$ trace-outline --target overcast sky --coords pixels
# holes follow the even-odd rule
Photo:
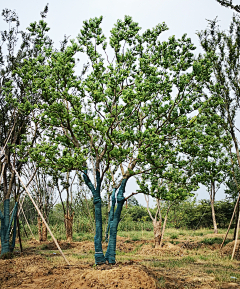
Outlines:
[[[79,1],[69,0],[65,1],[61,0],[50,0],[46,1],[38,0],[14,0],[0,1],[0,2],[0,10],[6,8],[17,11],[20,21],[20,29],[23,30],[31,23],[40,19],[40,13],[44,8],[47,3],[49,3],[49,12],[46,20],[51,28],[50,35],[57,47],[65,34],[71,38],[75,38],[78,34],[84,20],[95,17],[103,16],[103,21],[102,28],[107,37],[110,31],[117,19],[123,19],[125,15],[132,16],[134,21],[139,23],[143,30],[154,27],[159,23],[165,22],[170,29],[162,35],[163,40],[174,34],[179,39],[185,32],[192,41],[197,47],[196,53],[202,52],[199,46],[198,38],[195,32],[203,30],[207,27],[207,19],[212,20],[217,16],[222,29],[228,29],[234,11],[220,5],[214,0],[143,0],[87,0],[77,0]],[[127,195],[136,190],[134,179],[130,180],[127,186]],[[206,188],[202,187],[198,192],[198,199],[209,198]],[[223,189],[217,194],[217,200],[224,198]],[[0,30],[6,29],[6,26],[1,17],[0,24]],[[143,196],[139,196],[138,199],[143,205],[145,202]]]

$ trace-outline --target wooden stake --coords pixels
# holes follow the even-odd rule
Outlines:
[[[1,184],[2,179],[5,166],[5,162],[3,165],[3,166],[0,179],[0,186]]]
[[[28,222],[24,212],[23,209],[24,208],[19,209],[22,211],[24,217],[30,231],[34,239],[37,241],[34,235]]]
[[[21,239],[20,228],[19,220],[18,215],[16,218],[18,231],[18,235],[20,247],[20,251],[22,254],[23,251]]]
[[[237,207],[240,199],[240,193],[237,200],[237,201],[235,205],[234,211],[233,212],[232,217],[230,221],[228,229],[222,243],[220,247],[220,251],[221,250],[223,246],[228,234],[233,220],[236,210]]]
[[[28,191],[26,187],[22,181],[18,173],[14,167],[13,168],[13,169],[15,172],[21,183],[28,195],[36,209],[41,218],[48,230],[53,240],[62,256],[68,265],[70,265],[70,264],[66,258],[59,245],[57,241],[51,231],[47,223],[38,207],[31,195]]]
[[[7,145],[7,143],[12,133],[15,126],[15,122],[14,120],[14,124],[7,139],[4,146],[1,151],[0,153],[0,157],[1,157]]]
[[[231,260],[233,260],[235,253],[237,244],[239,231],[240,219],[240,211],[239,213],[237,226],[237,230],[236,233],[235,242],[232,254]]]

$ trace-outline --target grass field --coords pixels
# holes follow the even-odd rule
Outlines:
[[[211,230],[202,229],[195,231],[186,230],[166,229],[164,247],[154,249],[153,232],[145,231],[118,231],[118,237],[116,257],[117,261],[116,265],[110,265],[94,266],[94,256],[93,233],[74,234],[74,242],[59,241],[60,246],[72,266],[67,266],[52,241],[42,243],[32,240],[23,240],[23,253],[19,253],[19,244],[17,244],[13,258],[9,260],[0,260],[0,280],[1,288],[128,288],[240,288],[240,247],[237,248],[235,259],[231,262],[231,256],[233,245],[231,231],[221,253],[219,249],[225,230],[220,230],[219,235],[214,235]],[[103,243],[104,251],[107,245]]]

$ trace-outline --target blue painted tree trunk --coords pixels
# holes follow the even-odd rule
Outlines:
[[[110,223],[110,234],[108,246],[107,251],[105,257],[109,264],[115,264],[116,260],[115,261],[116,252],[116,248],[117,230],[120,219],[121,214],[123,205],[125,201],[124,195],[125,191],[126,183],[127,183],[127,179],[123,179],[117,195],[117,207],[115,212],[114,213],[113,219]]]
[[[16,225],[17,209],[18,203],[16,202],[12,213],[11,220],[10,217],[10,201],[11,200],[7,199],[4,202],[4,215],[0,210],[1,228],[1,256],[4,254],[8,253],[13,251],[15,246],[16,230]],[[13,220],[14,220],[12,244],[10,244],[10,236],[11,228]]]
[[[106,231],[105,238],[105,242],[108,242],[108,235],[110,227],[110,222],[114,221],[113,220],[115,207],[116,202],[115,193],[116,195],[116,190],[118,189],[114,188],[111,195],[111,207],[108,218],[108,225]]]
[[[95,210],[95,229],[96,227],[94,240],[95,252],[95,264],[100,265],[98,264],[102,264],[106,262],[106,260],[103,253],[102,246],[102,216],[101,199],[100,192],[101,184],[100,175],[99,171],[96,172],[97,186],[95,189],[93,185],[87,174],[87,170],[85,170],[83,176],[85,182],[88,187],[91,191],[93,195],[93,199]]]

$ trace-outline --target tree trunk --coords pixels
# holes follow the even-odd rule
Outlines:
[[[239,202],[238,204],[236,214],[236,218],[235,216],[236,219],[234,233],[233,240],[235,240],[236,236],[238,222],[239,210]]]
[[[157,221],[155,220],[153,221],[154,233],[155,247],[160,246],[161,240],[161,221]]]
[[[160,241],[160,245],[158,246],[162,247],[164,232],[165,234],[166,222],[167,224],[168,211],[165,217],[162,229],[161,237]]]
[[[43,221],[42,224],[42,241],[47,241],[47,228],[45,224],[44,223]]]
[[[216,192],[215,189],[215,181],[211,181],[211,186],[210,201],[211,205],[212,217],[214,230],[214,234],[218,234],[217,224],[216,220],[215,211],[214,205]]]
[[[71,216],[69,213],[69,211],[66,216],[65,214],[65,220],[66,236],[67,242],[72,242],[72,232],[73,234],[72,230],[73,222],[74,213],[73,212]]]
[[[114,188],[111,195],[112,202],[112,206],[109,208],[107,209],[109,210],[108,217],[108,225],[106,229],[105,240],[106,243],[108,243],[108,236],[110,227],[110,223],[112,222],[114,217],[114,213],[116,201],[115,195],[116,191],[116,188]]]
[[[211,200],[211,204],[212,216],[214,231],[214,234],[218,234],[218,230],[217,225],[215,213],[214,202],[215,201]]]
[[[85,170],[83,176],[85,182],[91,191],[93,195],[93,200],[95,209],[94,214],[95,212],[94,218],[95,216],[95,235],[94,239],[95,255],[95,264],[100,265],[98,264],[102,264],[106,262],[106,260],[103,253],[102,246],[102,209],[101,202],[100,187],[101,185],[100,174],[98,170],[96,171],[97,185],[96,190],[94,187],[89,178],[87,174],[87,170]]]
[[[114,220],[110,221],[110,234],[108,246],[107,251],[105,255],[105,259],[107,260],[109,264],[115,264],[116,262],[115,258],[116,252],[116,248],[117,230],[120,219],[122,208],[125,201],[124,195],[125,191],[126,183],[127,183],[127,179],[123,179],[117,195],[117,207],[115,212],[114,213],[113,219]]]
[[[37,220],[38,222],[38,232],[39,242],[43,241],[42,230],[42,221],[40,217],[38,216]]]
[[[4,215],[0,210],[1,228],[1,256],[4,254],[12,252],[15,246],[16,230],[16,222],[17,208],[18,204],[16,201],[10,220],[10,200],[5,198],[4,203]],[[14,222],[12,243],[11,245],[10,243],[10,236],[11,226],[14,219]]]

